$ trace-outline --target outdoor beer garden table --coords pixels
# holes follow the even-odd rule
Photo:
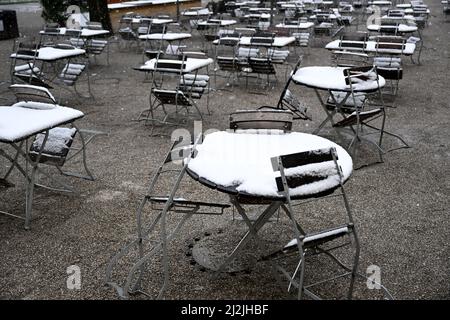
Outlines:
[[[296,30],[306,30],[314,26],[314,23],[312,22],[300,22],[302,23],[294,24],[287,24],[281,23],[276,25],[277,28],[291,29]]]
[[[100,36],[107,35],[111,32],[110,31],[101,29],[93,29],[83,28],[85,29],[81,29],[81,32],[80,37],[87,38],[97,37]],[[57,33],[56,31],[55,35],[65,36],[67,28],[62,27],[64,28],[59,28]],[[42,30],[41,29],[40,34],[49,34],[45,32],[47,31]]]
[[[227,27],[235,24],[238,22],[235,20],[226,20],[214,19],[210,19],[208,20],[199,20],[197,24],[197,26],[206,26],[204,27],[210,26]]]
[[[287,46],[295,42],[296,40],[297,39],[293,36],[283,37],[275,37],[273,38],[273,42],[269,43],[265,42],[266,43],[260,42],[252,43],[251,41],[252,37],[245,36],[240,38],[234,37],[229,37],[225,36],[220,39],[220,41],[224,41],[229,40],[239,41],[237,45],[244,46],[253,46],[274,47],[279,47],[279,48]],[[212,42],[216,45],[219,44],[219,39]]]
[[[52,63],[64,59],[69,59],[75,57],[83,56],[86,52],[84,49],[72,48],[45,47],[42,47],[37,50],[36,60]],[[32,60],[35,58],[28,56],[22,55],[18,55],[14,53],[10,55],[10,58],[27,59]]]
[[[339,39],[329,42],[325,47],[326,49],[331,50],[337,50],[356,51],[370,53],[376,53],[378,52],[384,54],[395,54],[409,56],[413,55],[417,46],[413,43],[405,43],[403,50],[395,49],[377,49],[377,42],[369,40],[364,42],[362,41],[351,41],[347,40],[343,41]]]
[[[218,263],[217,270],[222,271],[241,253],[251,239],[257,236],[257,232],[261,229],[286,201],[283,195],[279,194],[275,178],[276,174],[273,170],[270,158],[282,155],[334,147],[338,155],[338,163],[342,168],[344,182],[349,178],[353,169],[353,163],[351,157],[343,148],[331,141],[315,135],[296,132],[284,133],[278,130],[239,130],[235,132],[218,131],[207,135],[202,144],[198,145],[196,155],[189,163],[186,171],[193,179],[210,188],[229,195],[230,199],[248,226],[248,230],[231,253],[225,260]],[[303,185],[291,191],[291,199],[301,199],[330,194],[339,186],[339,181],[330,177],[329,178],[310,184]],[[243,200],[249,201],[253,204],[261,204],[267,206],[258,216],[252,224],[246,211],[241,205]]]
[[[40,149],[43,150],[46,144],[50,129],[63,125],[71,123],[85,115],[80,111],[70,108],[55,105],[27,102],[19,102],[11,106],[0,106],[0,144],[6,144],[11,146],[16,152],[15,156],[11,156],[4,150],[0,147],[0,156],[11,162],[11,166],[3,180],[6,180],[11,172],[15,167],[23,174],[26,180],[25,228],[28,229],[32,214],[32,205],[35,180],[40,158],[40,153],[34,161],[28,156],[27,143],[24,144],[29,138],[41,133],[45,135]],[[26,166],[25,170],[18,162],[20,157],[25,160]],[[23,218],[3,211],[2,213],[12,216]],[[31,165],[31,173],[28,173],[28,166]]]
[[[80,57],[86,57],[86,50],[70,46],[60,45],[56,45],[54,46],[42,47],[36,50],[32,50],[37,53],[34,55],[25,55],[14,53],[10,55],[10,58],[14,60],[26,61],[32,71],[32,76],[37,78],[43,84],[35,84],[37,85],[50,87],[49,84],[58,78],[58,74],[65,74],[65,69],[59,73],[55,74],[52,78],[43,78],[46,64],[53,66],[53,70],[56,70],[55,66],[62,60],[67,60],[66,65],[70,65],[72,59]],[[89,68],[87,67],[82,70],[85,71],[87,76],[88,90],[91,97],[93,96],[90,87],[90,79]],[[41,68],[36,73],[31,66],[34,62],[41,62],[42,64]],[[11,75],[15,74],[16,70],[14,69],[15,63],[11,63]]]
[[[161,50],[162,42],[165,41],[169,44],[169,46],[172,54],[175,54],[177,51],[177,49],[174,49],[173,43],[174,41],[178,41],[178,46],[180,45],[181,41],[191,38],[193,36],[189,33],[177,33],[173,32],[175,33],[153,33],[142,35],[139,36],[139,39],[145,41],[159,41],[160,43],[160,48]]]
[[[160,72],[164,72],[164,65],[167,64],[167,72],[180,72],[179,67],[178,70],[172,66],[175,64],[181,64],[183,61],[176,61],[168,59],[161,59],[153,58],[145,63],[145,64],[135,69],[139,71],[152,72],[156,70],[156,69]],[[184,67],[180,73],[185,74],[195,72],[200,69],[208,66],[214,62],[214,60],[210,58],[205,59],[193,58],[188,57],[184,62]]]
[[[344,73],[345,67],[317,66],[299,68],[292,77],[293,82],[296,84],[305,86],[314,89],[315,93],[327,116],[326,118],[313,133],[316,134],[329,122],[333,125],[335,124],[333,118],[345,103],[351,94],[351,88],[346,82]],[[361,83],[357,83],[353,84],[353,92],[369,93],[374,92],[385,86],[386,82],[382,76],[378,76],[378,82],[375,80],[368,80]],[[328,110],[325,103],[320,94],[321,91],[325,91],[335,98],[337,106],[332,111]],[[345,94],[341,100],[334,96],[338,93]],[[335,130],[340,140],[342,141],[339,131],[335,127]]]
[[[402,35],[411,34],[417,31],[418,37],[416,40],[420,41],[420,44],[419,51],[417,59],[418,59],[418,63],[420,64],[420,58],[423,46],[423,39],[421,34],[421,30],[415,25],[410,25],[401,23],[397,25],[388,26],[390,25],[380,25],[376,24],[370,25],[367,26],[367,29],[372,32],[382,32],[389,31],[390,34]]]

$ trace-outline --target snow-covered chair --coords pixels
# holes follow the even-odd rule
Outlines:
[[[150,296],[143,285],[143,276],[147,269],[145,265],[152,264],[152,268],[161,268],[160,285],[157,289],[157,300],[162,298],[169,283],[168,244],[179,235],[186,222],[195,215],[222,215],[231,205],[226,203],[209,202],[187,199],[179,195],[179,191],[182,180],[186,173],[189,163],[196,153],[196,148],[200,141],[201,134],[190,145],[181,144],[184,141],[174,141],[170,149],[165,156],[160,165],[149,181],[148,187],[138,207],[136,216],[137,232],[133,239],[120,249],[113,257],[108,264],[106,272],[106,283],[116,290],[120,298],[128,298],[130,294],[139,293]],[[132,260],[125,281],[120,282],[114,279],[114,271]],[[162,257],[162,263],[155,263],[157,256]],[[176,223],[166,223],[169,219]],[[202,182],[207,180],[197,177]]]
[[[293,288],[297,289],[297,296],[300,300],[305,295],[313,299],[321,299],[318,295],[312,292],[312,288],[321,284],[345,277],[349,278],[347,298],[351,300],[358,266],[360,246],[348,199],[344,187],[344,180],[342,170],[338,162],[338,156],[335,148],[326,148],[324,149],[307,151],[298,153],[278,156],[271,159],[273,169],[276,174],[276,182],[279,193],[284,196],[286,204],[282,207],[292,225],[293,239],[281,249],[263,258],[263,260],[270,261],[277,270],[288,278],[288,292]],[[296,200],[318,201],[337,197],[343,200],[338,202],[343,206],[343,210],[333,211],[333,221],[337,220],[336,214],[342,222],[310,232],[306,230],[306,218],[298,219],[295,210]],[[323,254],[331,258],[344,272],[313,283],[305,283],[305,266],[310,257],[318,254]],[[300,200],[294,197],[293,190],[300,187],[305,188],[315,183],[329,181],[330,187],[318,194],[313,192],[311,197],[303,196]],[[351,264],[347,266],[342,260],[342,255],[336,256],[333,251],[346,247],[352,247],[350,258]],[[293,257],[296,266],[285,261]],[[345,210],[345,219],[338,213]],[[343,250],[344,254],[349,255],[348,251]]]

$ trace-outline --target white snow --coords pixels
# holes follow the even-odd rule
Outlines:
[[[19,103],[12,106],[8,106],[0,107],[0,141],[9,143],[18,141],[29,136],[60,125],[69,122],[73,121],[84,116],[82,112],[75,109],[60,106],[48,105],[48,109],[34,102],[30,104]]]
[[[295,42],[296,38],[292,36],[286,37],[274,37],[274,39],[273,43],[265,43],[261,44],[261,43],[253,44],[252,45],[251,40],[252,37],[250,37],[245,36],[240,38],[239,45],[248,45],[246,46],[253,45],[263,46],[276,47],[283,47]]]
[[[364,49],[356,47],[340,47],[341,40],[337,39],[327,44],[325,48],[329,50],[333,50],[344,49],[348,51],[356,51],[373,52],[377,52],[377,47],[376,49],[377,41],[369,41],[365,42],[365,47]],[[413,55],[416,47],[415,43],[405,43],[405,47],[404,47],[403,51],[398,49],[378,49],[379,52],[388,53],[408,55]],[[359,41],[346,41],[346,43],[351,43],[360,44],[364,42]]]
[[[319,67],[308,67],[300,68],[293,77],[293,81],[298,84],[320,89],[338,91],[350,91],[350,86],[346,84],[345,78],[343,70],[347,68],[337,67],[317,66]],[[378,85],[376,81],[369,80],[353,84],[353,89],[356,91],[371,91],[377,89]],[[382,87],[385,85],[385,79],[379,75],[379,86]]]
[[[188,33],[163,33],[165,34],[159,33],[155,33],[151,34],[148,34],[139,36],[139,39],[144,40],[160,40],[171,41],[187,39],[192,37],[192,35]]]
[[[214,183],[224,186],[235,186],[238,191],[249,193],[256,196],[270,196],[275,197],[279,196],[275,180],[279,173],[272,170],[271,158],[276,156],[300,152],[335,147],[339,158],[338,162],[342,168],[345,181],[351,175],[353,163],[351,157],[343,148],[328,140],[317,136],[298,132],[283,134],[279,131],[264,135],[261,131],[249,130],[242,130],[235,132],[215,132],[206,136],[204,142],[197,147],[198,152],[196,156],[189,164],[189,168],[201,177],[205,178]],[[327,179],[301,186],[291,190],[292,195],[307,195],[327,190],[336,186],[339,182],[337,174],[333,174]],[[318,171],[324,173],[335,173],[329,162],[310,165],[298,168],[294,168],[289,172],[317,174]]]
[[[39,49],[38,50],[38,54],[36,58],[37,60],[48,61],[52,61],[60,59],[78,56],[85,54],[85,50],[76,48],[70,49],[61,49],[50,47],[44,47]],[[9,57],[14,58],[17,56],[17,58],[29,58],[29,56],[16,55],[16,53],[14,53]]]
[[[207,66],[213,63],[213,59],[209,58],[205,59],[189,58],[187,58],[184,63],[185,63],[185,68],[182,73],[190,73]],[[142,66],[141,65],[140,70],[146,70],[151,71],[155,70],[155,64],[157,60],[156,58],[155,58],[148,61]],[[159,59],[158,62],[161,63],[168,63],[179,64],[182,62],[180,61],[164,59]]]
[[[43,153],[57,154],[62,152],[63,150],[68,148],[68,143],[72,140],[72,136],[75,134],[76,130],[75,128],[54,128],[49,131],[48,137],[44,146]],[[38,134],[33,142],[34,150],[40,150],[45,138],[45,134]]]
[[[313,22],[301,22],[303,23],[295,24],[288,24],[288,25],[281,23],[276,25],[277,28],[297,29],[308,29],[315,25],[314,24]]]
[[[409,33],[417,31],[417,26],[408,25],[402,24],[397,25],[399,26],[390,26],[382,25],[384,26],[374,24],[372,25],[368,25],[367,28],[369,31],[373,31],[376,32],[380,31],[380,28],[393,28],[391,29],[397,28],[398,30],[398,32],[405,33]]]

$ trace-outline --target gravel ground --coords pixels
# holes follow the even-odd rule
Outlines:
[[[79,123],[80,127],[104,131],[109,135],[100,137],[89,147],[89,164],[98,179],[94,182],[68,179],[78,192],[70,195],[40,190],[35,193],[34,212],[36,216],[29,231],[25,231],[20,220],[0,216],[0,299],[118,299],[116,292],[105,284],[105,271],[108,260],[135,234],[135,212],[150,177],[162,160],[171,142],[166,136],[151,136],[149,127],[133,120],[148,103],[149,83],[144,83],[144,75],[132,70],[143,59],[136,50],[123,50],[112,44],[111,64],[107,66],[102,56],[91,68],[95,99],[83,99],[79,101],[68,95],[64,95],[65,104],[83,111],[86,115]],[[449,144],[449,109],[448,90],[450,63],[450,24],[442,14],[441,3],[428,1],[432,14],[429,26],[424,30],[425,48],[422,55],[422,65],[413,64],[407,59],[395,109],[389,109],[387,128],[405,138],[412,147],[391,152],[385,156],[385,162],[355,171],[346,188],[349,195],[361,242],[360,272],[365,273],[367,266],[375,265],[381,268],[381,280],[396,299],[449,299],[449,293]],[[170,247],[170,283],[165,296],[169,299],[289,299],[294,297],[278,285],[269,265],[259,262],[248,272],[216,274],[192,262],[191,245],[197,241],[212,244],[205,232],[218,239],[213,248],[226,253],[244,230],[243,221],[233,221],[229,212],[222,216],[197,217],[191,220]],[[276,104],[284,82],[282,75],[276,87],[261,94],[248,93],[243,84],[236,87],[233,92],[218,91],[211,94],[211,114],[204,117],[203,128],[226,129],[229,113],[235,110]],[[309,132],[325,117],[312,90],[293,86],[294,91],[310,108],[314,121],[297,123],[294,129]],[[14,180],[16,187],[1,191],[0,198],[1,209],[20,214],[24,209],[24,185],[17,175]],[[226,201],[226,196],[203,187],[186,176],[180,192],[183,196],[203,200]],[[262,231],[267,244],[266,251],[284,244],[286,221],[282,219]],[[335,203],[303,208],[301,216],[310,229],[324,221],[324,211],[333,212]],[[36,35],[42,23],[37,12],[18,12],[21,31],[28,36]],[[155,258],[149,265],[143,280],[145,289],[155,294],[161,272],[160,260]],[[330,53],[318,45],[305,54],[303,65],[326,65],[330,63]],[[0,81],[9,81],[9,56],[13,41],[0,41]],[[80,266],[82,278],[81,290],[67,290],[67,266]],[[358,280],[355,294],[357,299],[378,299],[383,297],[379,290],[368,290],[363,280]],[[330,271],[327,262],[312,259],[307,274],[307,282],[318,275]],[[343,297],[345,283],[338,282],[320,289],[327,298]],[[126,275],[131,257],[114,274],[115,279],[122,281]],[[6,91],[2,96],[1,103],[6,105],[14,100]],[[369,152],[362,159],[370,161],[374,155]],[[194,36],[194,47],[199,45],[198,36]],[[337,139],[331,133],[323,132],[328,138]],[[5,92],[8,84],[3,83],[0,90]],[[131,299],[147,298],[138,294]],[[206,112],[205,103],[200,103],[201,109]],[[394,147],[396,140],[386,140]],[[7,166],[1,162],[0,173]],[[220,78],[217,86],[226,84]],[[171,128],[162,130],[168,135]],[[185,127],[192,128],[192,120]]]

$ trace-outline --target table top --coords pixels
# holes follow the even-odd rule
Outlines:
[[[108,30],[98,29],[90,29],[84,28],[86,29],[81,29],[81,35],[79,36],[87,38],[103,35],[106,35],[110,33]],[[62,27],[64,28],[59,28],[59,34],[61,35],[65,35],[67,28]],[[42,30],[41,29],[40,34],[44,34],[45,32],[46,31]]]
[[[404,24],[399,24],[398,26],[394,25],[393,26],[379,25],[374,24],[372,25],[368,25],[367,28],[369,31],[378,32],[379,32],[381,28],[397,29],[397,32],[404,33],[410,33],[414,32],[418,30],[417,26],[408,25]]]
[[[368,52],[377,52],[390,54],[394,54],[413,55],[416,47],[415,43],[405,43],[405,46],[403,50],[395,49],[378,49],[378,51],[376,47],[377,43],[376,41],[368,41],[364,42],[360,41],[344,41],[350,44],[352,43],[357,44],[364,44],[364,49],[357,46],[353,47],[341,47],[341,40],[337,39],[337,40],[332,41],[325,46],[326,49],[331,50],[361,51]]]
[[[240,132],[227,132],[223,131],[211,133],[206,136],[202,144],[197,146],[197,156],[191,160],[188,166],[188,174],[208,186],[223,192],[267,199],[283,199],[282,195],[278,194],[275,179],[279,173],[274,172],[271,163],[271,158],[276,156],[332,147],[336,148],[338,156],[338,163],[342,167],[344,181],[350,177],[353,169],[353,163],[351,157],[343,148],[331,141],[315,135],[295,132],[289,133],[283,133],[279,131],[266,131],[244,130]],[[293,198],[306,197],[332,190],[340,185],[338,175],[332,175],[326,179],[292,189],[291,194]],[[304,168],[306,173],[319,168],[309,165]]]
[[[9,143],[13,143],[17,142],[44,131],[58,126],[72,122],[84,116],[81,111],[71,108],[42,103],[30,102],[19,102],[11,106],[0,106],[0,142]]]
[[[210,26],[228,26],[236,24],[238,22],[235,20],[225,20],[212,19],[208,20],[199,20],[197,24],[197,25]]]
[[[180,65],[181,61],[165,59],[159,59],[159,61],[155,58],[148,61],[143,65],[139,67],[139,70],[144,71],[155,71],[155,65],[157,60],[159,65],[163,64],[167,66],[164,68],[158,67],[157,70],[164,72],[168,72],[179,73],[181,70],[175,68],[171,69],[169,64]],[[185,66],[182,72],[184,74],[193,72],[197,70],[205,67],[213,63],[215,61],[210,58],[205,59],[191,58],[187,58],[185,61]]]
[[[82,49],[77,48],[63,49],[51,47],[43,47],[38,50],[38,54],[35,60],[48,61],[53,61],[84,55],[86,51]],[[10,58],[29,59],[33,59],[33,57],[22,55],[16,55],[16,53],[10,54]]]
[[[288,24],[288,25],[281,23],[276,25],[277,28],[295,29],[306,29],[310,28],[315,25],[314,24],[313,22],[302,22],[304,23],[294,24]]]
[[[192,37],[192,35],[188,33],[153,33],[151,34],[141,35],[140,34],[139,39],[144,40],[159,40],[172,41],[188,39]]]
[[[252,46],[258,46],[279,47],[283,47],[295,42],[296,38],[294,36],[282,37],[274,37],[274,39],[273,43],[251,43],[251,41],[252,37],[248,37],[244,36],[239,39],[239,45],[243,45],[247,46],[251,45]]]
[[[137,24],[141,23],[143,20],[147,20],[151,21],[152,24],[168,24],[174,22],[174,20],[172,19],[155,18],[147,19],[137,18],[133,18],[132,21],[132,23]]]
[[[187,11],[180,13],[182,14],[180,15],[193,17],[198,16],[202,16],[211,15],[214,13],[205,8],[203,8],[203,9]]]
[[[313,66],[311,67],[305,67],[298,69],[292,78],[295,84],[303,85],[317,89],[323,90],[342,91],[346,92],[350,91],[350,86],[346,84],[343,70],[348,68],[341,67],[321,66]],[[353,90],[360,92],[370,92],[378,89],[378,84],[376,80],[372,80],[359,83],[353,84]],[[378,76],[380,80],[378,80],[380,88],[385,86],[385,80],[382,76]]]

